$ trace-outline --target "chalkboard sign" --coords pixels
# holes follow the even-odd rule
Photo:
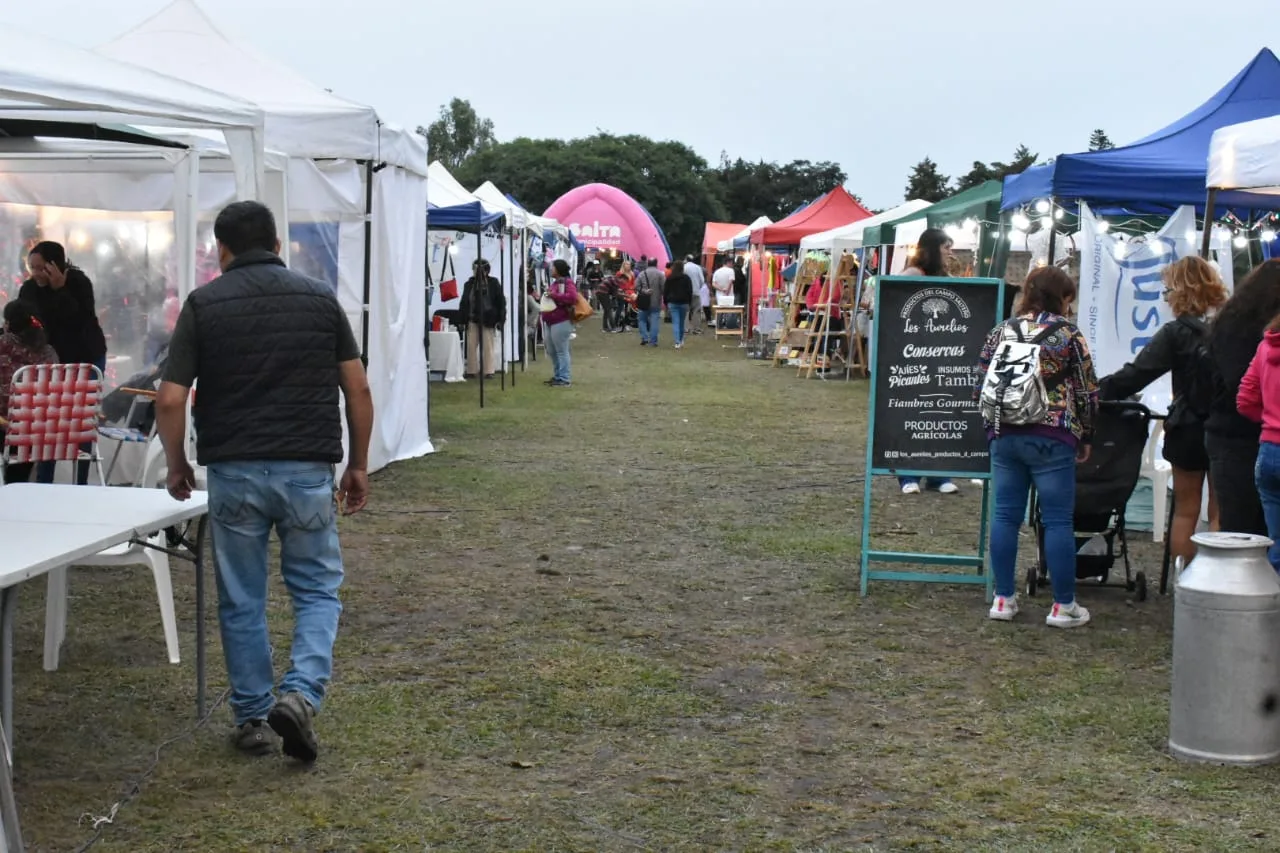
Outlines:
[[[890,471],[988,474],[989,470],[988,441],[973,393],[977,379],[977,364],[988,333],[1000,320],[1002,286],[998,280],[953,278],[883,277],[878,281],[874,335],[871,468]]]

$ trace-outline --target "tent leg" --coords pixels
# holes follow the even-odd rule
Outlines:
[[[373,184],[374,176],[380,169],[371,161],[365,161],[365,179],[366,185],[364,223],[363,279],[361,316],[361,357],[363,365],[368,368],[371,292],[372,232]]]
[[[1203,259],[1208,260],[1210,255],[1212,227],[1217,196],[1217,188],[1208,188],[1203,222],[1204,223],[1200,254]]]
[[[485,372],[486,367],[484,358],[485,350],[483,338],[483,328],[481,324],[475,323],[469,317],[467,330],[470,335],[472,325],[477,327],[479,338],[476,342],[476,349],[478,357],[478,377],[480,408],[483,409],[485,404],[484,396]],[[482,262],[482,230],[477,229],[477,262]],[[475,294],[473,293],[472,305],[475,305]],[[480,302],[483,304],[483,297]],[[473,272],[473,282],[475,277]]]
[[[1046,265],[1053,266],[1055,261],[1056,239],[1056,235],[1055,216],[1057,208],[1057,199],[1051,196],[1050,200],[1049,221],[1050,221],[1047,251]]]

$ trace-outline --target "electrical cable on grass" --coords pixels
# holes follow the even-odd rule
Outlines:
[[[94,832],[80,847],[76,848],[75,853],[84,853],[101,840],[107,827],[113,824],[120,810],[134,800],[142,791],[142,786],[154,773],[158,768],[162,752],[167,748],[193,736],[207,724],[216,710],[227,700],[231,691],[229,687],[217,697],[204,715],[190,728],[162,742],[155,748],[151,764],[144,772],[128,784],[126,792],[122,798],[113,804],[106,815],[95,816],[87,812],[81,815],[77,825],[83,824],[87,818],[93,824]]]

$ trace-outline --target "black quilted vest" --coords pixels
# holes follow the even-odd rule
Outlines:
[[[197,436],[197,457],[200,464],[261,459],[340,463],[343,457],[337,352],[343,315],[330,286],[287,269],[279,256],[263,251],[251,251],[236,258],[220,278],[193,292],[189,300],[196,320],[199,372],[193,412]]]

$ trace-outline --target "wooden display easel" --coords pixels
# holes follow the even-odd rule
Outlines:
[[[837,353],[837,357],[845,362],[845,378],[848,379],[850,366],[862,368],[865,362],[861,342],[854,332],[853,325],[856,294],[857,262],[854,256],[846,254],[841,258],[837,273],[833,280],[840,293],[839,301],[831,302],[830,297],[833,287],[829,285],[824,288],[822,295],[824,301],[816,306],[806,337],[805,348],[800,360],[798,375],[811,379],[816,369],[830,369],[827,341],[833,337],[844,342],[841,348],[843,354]],[[833,316],[845,319],[845,329],[841,331],[830,331],[830,320]],[[825,351],[819,356],[819,348]]]
[[[814,258],[802,261],[793,282],[783,316],[782,336],[773,358],[774,366],[781,366],[792,357],[789,340],[791,332],[799,327],[799,312],[805,307],[804,294],[818,277],[828,271],[828,261]]]

